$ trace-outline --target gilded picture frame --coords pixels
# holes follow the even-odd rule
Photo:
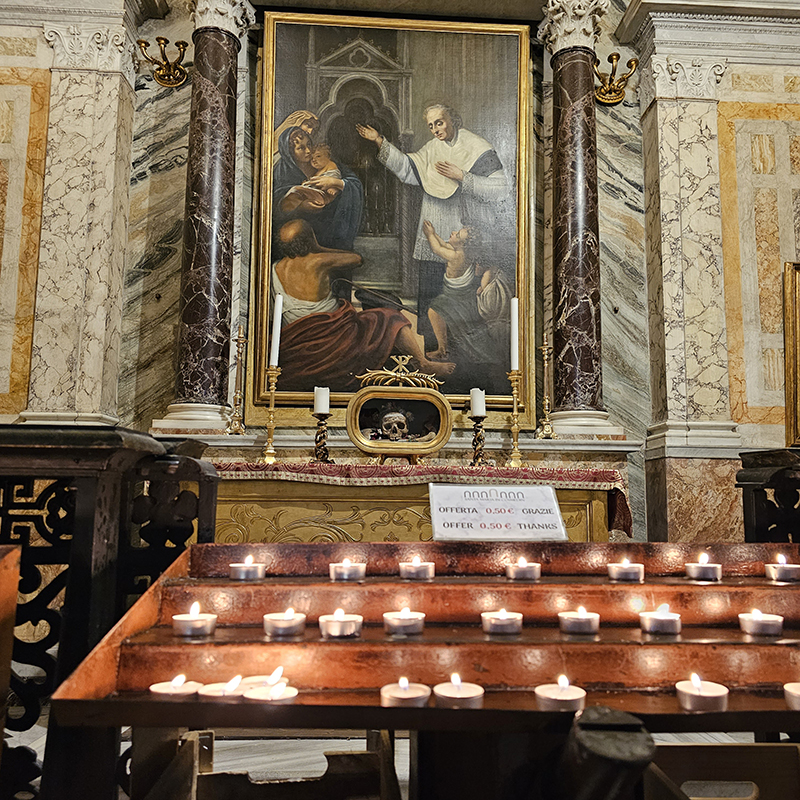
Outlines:
[[[454,408],[462,408],[473,386],[487,390],[488,425],[509,426],[510,299],[517,295],[520,304],[518,338],[521,364],[532,349],[533,323],[528,234],[530,184],[529,33],[528,26],[461,23],[281,13],[265,13],[259,149],[258,258],[253,271],[245,415],[248,426],[266,424],[269,400],[267,366],[275,295],[284,297],[276,404],[278,425],[306,425],[314,385],[331,388],[332,425],[345,424],[345,407],[358,387],[357,375],[383,366],[393,352],[411,354],[416,369],[444,380],[442,390]],[[523,368],[520,402],[523,424],[532,420],[534,385]],[[456,424],[470,424],[460,413]]]
[[[784,268],[784,348],[785,370],[785,431],[787,447],[800,446],[800,388],[797,383],[800,379],[800,263],[786,262]]]

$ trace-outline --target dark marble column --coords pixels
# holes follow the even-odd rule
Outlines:
[[[573,47],[558,51],[552,59],[553,77],[553,317],[554,411],[603,411],[602,392],[598,210],[595,103],[593,66],[594,50],[582,47]]]
[[[181,290],[181,311],[178,348],[178,371],[176,387],[176,403],[194,403],[222,406],[227,403],[233,249],[236,95],[237,59],[240,43],[237,37],[218,28],[202,27],[193,33],[195,66],[193,77],[187,172],[187,183]]]

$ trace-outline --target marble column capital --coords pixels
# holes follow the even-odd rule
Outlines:
[[[718,102],[718,87],[727,68],[727,60],[723,58],[704,58],[697,56],[673,56],[653,55],[644,63],[641,73],[639,91],[640,107],[643,114],[654,100],[668,100],[685,99],[712,102]]]
[[[594,50],[600,31],[600,18],[609,10],[610,4],[609,0],[548,0],[544,10],[544,19],[538,30],[538,37],[552,55],[564,49],[582,47]]]
[[[66,25],[49,24],[44,27],[44,38],[54,50],[53,69],[107,72],[120,72],[133,87],[135,73],[134,46],[124,25],[107,25],[90,22],[82,23],[73,23]]]
[[[192,14],[196,30],[203,28],[215,28],[231,34],[239,41],[255,23],[255,10],[248,0],[189,0],[188,6]]]

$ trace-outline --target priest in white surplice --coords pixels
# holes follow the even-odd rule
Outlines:
[[[442,291],[445,264],[442,259],[433,253],[422,230],[422,224],[426,219],[445,236],[466,226],[477,228],[485,237],[496,228],[498,207],[509,197],[509,186],[503,167],[492,145],[485,139],[463,128],[460,115],[449,107],[437,104],[425,108],[425,120],[434,138],[414,153],[404,154],[369,125],[357,125],[358,134],[379,146],[378,159],[405,184],[422,186],[423,199],[413,255],[419,266],[418,316],[421,333],[426,334],[426,349],[433,349],[435,340],[423,326],[427,321],[427,310],[431,299]]]

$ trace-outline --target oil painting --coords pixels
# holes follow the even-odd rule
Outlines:
[[[316,386],[330,386],[333,402],[346,403],[367,370],[382,368],[392,354],[408,354],[416,370],[438,377],[447,396],[464,396],[473,386],[485,389],[490,397],[509,395],[510,299],[519,295],[525,308],[528,82],[528,35],[525,27],[281,14],[265,14],[262,162],[262,246],[255,308],[256,318],[254,402],[265,401],[266,357],[274,298],[283,294],[279,364],[278,402],[300,404]]]

